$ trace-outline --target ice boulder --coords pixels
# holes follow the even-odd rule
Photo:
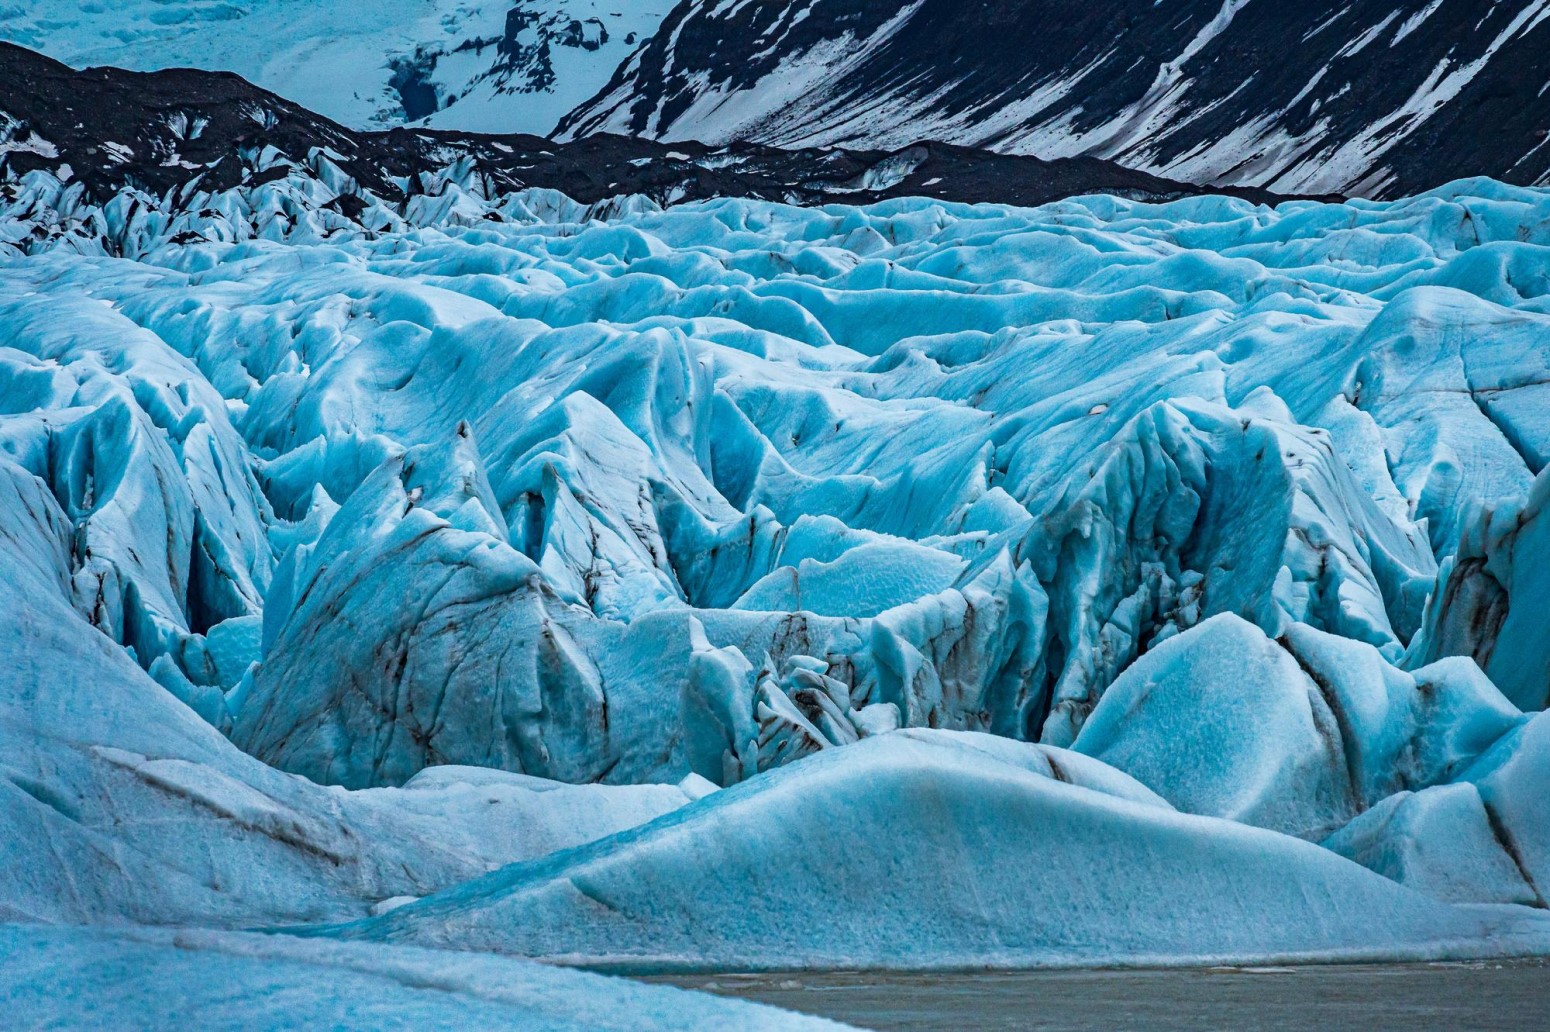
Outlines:
[[[1451,659],[1408,673],[1390,665],[1374,647],[1294,623],[1274,642],[1248,622],[1224,613],[1154,647],[1115,681],[1087,722],[1073,747],[1130,773],[1187,812],[1224,817],[1317,839],[1394,792],[1420,789],[1452,780],[1525,719],[1469,660]]]
[[[1337,720],[1347,768],[1357,801],[1363,808],[1397,790],[1422,788],[1455,779],[1480,755],[1526,719],[1470,660],[1454,657],[1409,672],[1396,669],[1369,646],[1294,624],[1278,641],[1319,686]]]
[[[1324,844],[1398,881],[1446,899],[1476,902],[1512,902],[1547,908],[1546,884],[1550,876],[1550,746],[1550,719],[1543,714],[1520,721],[1460,773],[1456,782],[1413,793],[1403,792],[1384,800],[1327,839]],[[1469,661],[1449,660],[1436,667]]]
[[[1549,901],[1550,873],[1550,716],[1542,712],[1497,743],[1461,776],[1476,785],[1495,834],[1538,896],[1542,906]]]
[[[1288,653],[1251,623],[1224,613],[1162,643],[1133,664],[1109,687],[1077,737],[1072,749],[1127,772],[1186,812],[1225,818],[1289,833],[1310,834],[1342,823],[1356,812],[1358,803],[1346,767],[1339,722],[1318,686]]]

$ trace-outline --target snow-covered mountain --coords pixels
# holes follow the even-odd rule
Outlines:
[[[1260,0],[1123,0],[1100,4],[1067,0],[695,0],[388,0],[370,7],[303,0],[128,0],[96,5],[17,5],[0,18],[0,36],[71,63],[150,69],[184,66],[228,70],[355,129],[408,125],[482,132],[579,135],[602,132],[722,145],[739,139],[788,147],[832,146],[892,152],[926,140],[1049,158],[1095,155],[1171,179],[1214,185],[1260,186],[1285,194],[1403,195],[1475,174],[1528,185],[1549,176],[1550,7],[1545,0],[1323,0],[1292,4]]]
[[[566,117],[569,133],[608,131],[715,142],[746,138],[784,145],[894,146],[932,138],[1047,157],[1090,153],[1188,182],[1259,185],[1284,192],[1398,196],[1466,175],[1491,175],[1518,183],[1541,182],[1549,171],[1550,6],[1543,0],[1118,0],[1101,4],[1084,0],[772,0],[757,2],[680,3],[648,44],[621,67],[603,94]]]
[[[1400,196],[1470,174],[1529,184],[1549,175],[1550,6],[1543,0],[1327,0],[1291,4],[1260,0],[1119,0],[1113,3],[1009,0],[683,0],[385,0],[364,16],[357,5],[296,0],[129,0],[97,5],[16,5],[0,19],[0,36],[69,62],[149,69],[185,66],[236,71],[257,84],[354,128],[385,128],[402,124],[481,132],[579,135],[603,131],[717,145],[743,140],[793,147],[832,146],[891,151],[930,140],[1042,157],[1098,156],[1171,179],[1205,184],[1261,186],[1281,193]]]
[[[653,33],[674,0],[372,0],[371,4],[287,0],[118,0],[95,4],[18,2],[0,6],[0,37],[77,66],[108,65],[142,71],[183,67],[231,71],[292,101],[354,128],[385,128],[405,123],[466,131],[547,134],[563,114],[595,93],[628,54]]]

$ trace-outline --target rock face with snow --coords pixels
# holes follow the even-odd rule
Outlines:
[[[637,195],[586,203],[482,167],[478,155],[423,150],[384,167],[356,134],[297,117],[285,152],[279,123],[166,189],[70,175],[38,143],[0,188],[0,584],[9,605],[0,655],[0,908],[12,920],[308,927],[316,933],[625,963],[915,966],[1288,957],[1451,957],[1549,951],[1546,742],[1545,540],[1550,193],[1475,179],[1395,203],[1084,196],[1032,208],[915,198],[807,208],[741,197],[672,204]],[[305,962],[370,964],[350,950]]]
[[[0,24],[0,37],[76,64],[111,64],[142,70],[192,66],[228,70],[354,128],[420,127],[482,132],[578,135],[603,132],[723,145],[737,139],[790,147],[834,146],[897,152],[926,140],[1041,157],[1101,156],[1166,178],[1204,184],[1258,186],[1284,193],[1397,197],[1472,174],[1530,185],[1550,173],[1545,137],[1550,26],[1544,0],[1375,0],[1274,3],[1269,0],[1125,0],[1103,4],[1056,0],[991,0],[968,10],[955,0],[709,0],[705,2],[564,0],[388,0],[363,18],[351,5],[269,0],[236,5],[205,0],[125,0],[120,3],[13,10]]]
[[[1477,4],[1465,0],[1269,3],[1264,0],[1132,0],[1104,5],[996,0],[967,12],[950,0],[794,0],[698,3],[642,0],[612,6],[589,0],[393,0],[362,19],[347,5],[271,0],[239,6],[195,0],[137,0],[70,11],[18,11],[0,27],[2,37],[78,64],[107,63],[145,70],[192,65],[229,70],[358,129],[410,125],[471,131],[581,134],[604,131],[719,144],[741,139],[803,147],[835,145],[894,151],[928,139],[1050,158],[1089,154],[1190,182],[1263,186],[1283,192],[1397,196],[1472,173],[1532,184],[1550,172],[1544,141],[1547,13],[1540,0]]]
[[[1520,183],[1539,182],[1550,170],[1542,129],[1550,112],[1544,90],[1550,12],[1541,0],[1481,4],[1462,0],[1322,0],[1293,4],[1254,0],[1136,0],[1099,4],[1059,0],[992,0],[968,10],[955,0],[783,0],[767,3],[684,3],[672,10],[652,39],[618,69],[604,91],[566,117],[561,128],[574,134],[603,130],[718,142],[737,138],[793,145],[893,146],[933,138],[1044,157],[1090,154],[1187,181],[1260,185],[1285,192],[1399,196],[1462,175],[1487,174]]]

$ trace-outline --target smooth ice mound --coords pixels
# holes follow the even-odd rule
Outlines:
[[[7,852],[0,907],[13,920],[292,926],[380,917],[351,933],[536,953],[703,961],[711,946],[747,965],[1017,963],[1148,957],[1443,956],[1550,950],[1542,909],[1550,876],[1550,749],[1543,709],[1550,693],[1550,473],[1550,193],[1470,180],[1405,202],[1258,206],[1217,197],[1153,205],[1095,196],[1029,209],[908,201],[815,210],[748,201],[582,207],[549,192],[487,198],[468,168],[419,182],[411,219],[331,220],[325,180],[283,179],[206,198],[172,218],[155,199],[127,194],[100,208],[39,172],[0,193],[0,582],[8,601],[0,644],[0,821]],[[919,950],[891,954],[838,885]],[[735,866],[703,868],[672,845],[691,832]],[[594,871],[604,904],[566,887],[571,869]],[[685,900],[678,919],[639,894]],[[665,873],[631,884],[648,857]]]
[[[500,952],[639,968],[855,968],[951,966],[970,956],[990,965],[1145,963],[1172,959],[1437,957],[1536,947],[1550,931],[1550,915],[1522,908],[1447,908],[1309,843],[1232,823],[1178,814],[1135,783],[1060,749],[961,732],[910,730],[830,752],[714,796],[640,829],[528,864],[518,864],[364,924],[330,930],[343,937]]]

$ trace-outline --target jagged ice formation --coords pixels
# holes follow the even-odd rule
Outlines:
[[[310,172],[167,204],[130,191],[101,206],[42,170],[8,187],[0,217],[0,574],[13,614],[0,645],[8,859],[7,916],[42,920],[300,924],[382,915],[339,934],[536,954],[739,963],[1015,963],[1197,956],[1454,956],[1550,949],[1546,702],[1550,687],[1547,385],[1550,381],[1550,194],[1475,179],[1402,202],[1261,206],[1222,197],[1151,204],[1098,195],[1027,209],[901,199],[853,209],[723,199],[663,209],[642,197],[586,208],[552,192],[493,193],[466,163],[423,180],[408,202],[331,206],[342,184],[321,155]],[[801,918],[757,856],[836,856],[850,863]],[[969,895],[899,900],[897,863],[921,847],[944,879],[975,863],[1000,873]],[[875,903],[884,926],[933,928],[905,958],[846,917]],[[630,871],[679,871],[682,920],[665,920]],[[1098,919],[1128,905],[1149,908],[1147,921]],[[1031,925],[1024,907],[1064,899]]]

